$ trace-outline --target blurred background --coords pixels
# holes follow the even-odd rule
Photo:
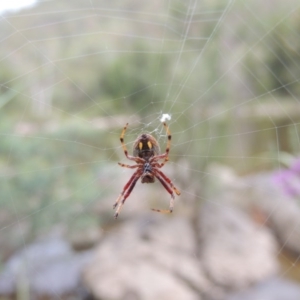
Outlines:
[[[300,300],[300,135],[300,13],[299,0],[250,1],[231,0],[199,1],[166,0],[162,1],[39,0],[26,7],[3,7],[0,17],[0,300],[74,299],[137,300],[169,299],[238,300]],[[161,122],[164,117],[172,133],[170,160],[162,169],[182,193],[175,200],[175,210],[171,216],[153,213],[150,208],[168,209],[170,196],[159,182],[149,185],[138,183],[126,202],[118,219],[114,219],[112,206],[134,170],[119,167],[117,162],[132,164],[125,156],[119,140],[123,126],[129,122],[125,142],[131,154],[134,140],[144,132],[153,134],[164,153],[167,137]]]

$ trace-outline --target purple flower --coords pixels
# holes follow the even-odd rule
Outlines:
[[[298,175],[300,175],[300,159],[296,159],[298,160],[294,160],[296,161],[291,165],[290,170],[294,172]]]
[[[280,187],[282,189],[285,194],[291,197],[295,197],[300,196],[300,176],[299,178],[300,170],[300,162],[299,160],[296,166],[296,164],[291,167],[291,169],[282,170],[275,173],[274,172],[273,179],[274,183]]]

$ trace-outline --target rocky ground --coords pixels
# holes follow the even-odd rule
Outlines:
[[[284,273],[280,267],[278,256],[285,248],[300,256],[299,232],[300,228],[300,206],[294,201],[285,197],[273,183],[270,173],[240,178],[227,168],[215,167],[209,170],[211,177],[217,172],[219,180],[214,189],[215,193],[197,209],[193,211],[192,217],[178,212],[172,215],[163,215],[150,212],[143,215],[134,212],[134,198],[130,209],[122,211],[124,217],[105,230],[96,239],[97,243],[89,250],[75,251],[64,240],[42,241],[30,245],[10,258],[6,264],[0,276],[0,295],[12,295],[18,293],[22,281],[37,299],[88,299],[135,300],[171,299],[198,300],[293,300],[300,299],[300,286],[283,277]],[[293,259],[290,265],[296,270],[297,259]]]
[[[127,299],[128,295],[134,299],[223,299],[229,292],[240,290],[275,275],[278,271],[279,266],[276,258],[277,244],[270,231],[266,228],[261,228],[242,212],[232,207],[222,208],[215,205],[205,205],[199,215],[199,228],[194,228],[192,223],[185,218],[179,217],[168,217],[152,214],[123,224],[106,237],[96,248],[94,257],[86,268],[83,277],[89,290],[100,299]]]

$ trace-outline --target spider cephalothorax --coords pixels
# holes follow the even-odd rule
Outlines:
[[[168,156],[170,148],[171,138],[171,133],[166,123],[162,123],[166,129],[168,138],[166,150],[164,154],[160,154],[160,148],[155,138],[151,135],[146,133],[139,136],[134,143],[133,150],[133,156],[129,155],[125,144],[124,143],[124,137],[128,124],[127,123],[122,132],[120,138],[123,150],[127,158],[136,162],[136,165],[128,165],[119,163],[120,166],[130,168],[137,168],[137,169],[124,187],[123,190],[117,199],[113,207],[116,208],[115,218],[117,218],[123,204],[130,194],[139,178],[141,178],[141,183],[153,183],[156,177],[171,195],[170,207],[169,210],[152,209],[155,211],[165,213],[170,213],[173,211],[174,201],[175,197],[173,191],[178,195],[180,195],[180,191],[174,186],[172,182],[160,169],[169,160]],[[161,159],[163,159],[162,163],[157,162]]]
[[[150,163],[148,162],[146,162],[143,167],[143,172],[141,176],[141,182],[144,183],[151,183],[155,182],[155,176],[154,176],[152,167]]]

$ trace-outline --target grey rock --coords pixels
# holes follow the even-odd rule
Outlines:
[[[202,244],[202,264],[211,280],[219,286],[226,287],[230,289],[240,289],[269,277],[277,273],[279,269],[279,265],[277,261],[277,243],[271,232],[268,228],[259,226],[250,219],[248,215],[235,207],[227,205],[223,206],[211,204],[207,204],[202,210],[199,232],[201,236]]]
[[[223,199],[217,203],[223,207],[230,206],[234,206],[243,210],[249,213],[255,209],[262,213],[265,219],[264,223],[260,228],[266,227],[263,225],[267,225],[272,228],[281,245],[295,253],[300,254],[300,210],[299,199],[288,195],[283,190],[274,179],[274,172],[262,172],[258,174],[242,177],[237,176],[233,170],[225,166],[215,164],[210,167],[209,172],[214,180],[207,185],[211,186],[214,193],[212,199]]]
[[[200,290],[206,288],[208,283],[198,265],[198,261],[195,255],[194,249],[195,243],[192,230],[189,224],[186,220],[179,218],[166,218],[156,215],[149,218],[144,218],[124,224],[115,233],[110,233],[99,246],[91,263],[86,269],[83,276],[85,283],[96,297],[100,299],[124,299],[129,293],[135,295],[136,299],[150,300],[155,299],[174,299],[199,300],[199,296],[196,291],[190,288],[186,282],[196,286]]]
[[[256,285],[245,291],[230,296],[225,299],[227,300],[285,300],[300,300],[300,285],[289,281],[278,278],[273,278],[266,281],[264,281]]]
[[[141,299],[145,300],[160,299],[198,299],[224,299],[228,291],[239,290],[274,275],[279,270],[276,256],[277,244],[270,231],[266,228],[261,228],[241,211],[232,207],[220,207],[216,205],[205,205],[200,212],[198,223],[199,228],[195,228],[188,219],[176,216],[154,215],[124,223],[107,234],[95,251],[93,258],[83,273],[83,280],[93,295],[100,299]]]
[[[28,246],[11,257],[6,264],[4,270],[0,275],[0,294],[11,294],[16,291],[16,287],[20,281],[25,282],[33,293],[39,295],[49,295],[58,296],[73,292],[77,289],[80,279],[81,271],[83,267],[89,260],[91,256],[91,251],[86,251],[79,253],[74,252],[65,241],[57,239],[39,242]]]
[[[300,254],[300,210],[299,199],[287,196],[280,187],[275,184],[271,173],[262,173],[257,175],[246,178],[245,182],[250,188],[249,199],[248,201],[261,209],[267,217],[269,224],[276,233],[282,245],[293,252]]]

